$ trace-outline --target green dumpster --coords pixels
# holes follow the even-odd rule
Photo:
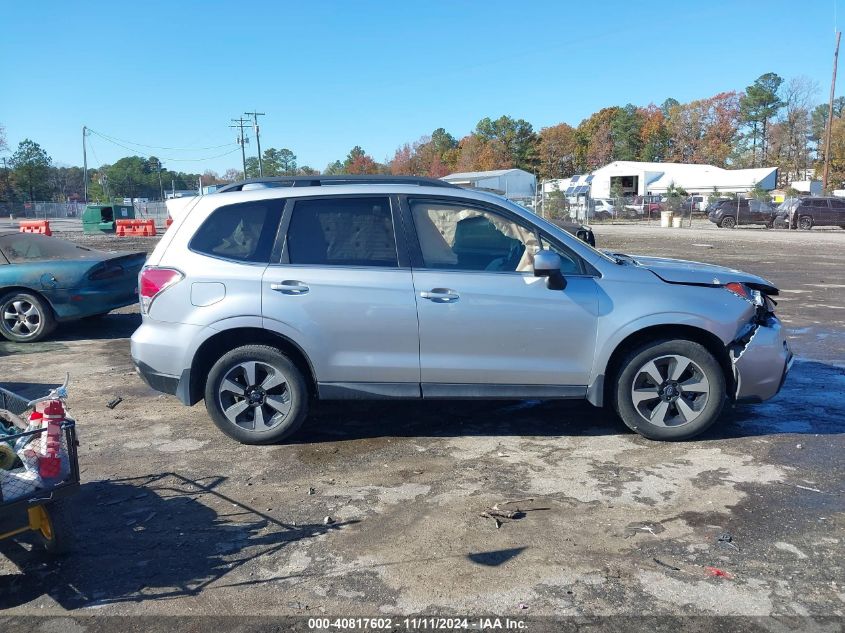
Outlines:
[[[82,216],[83,228],[83,233],[115,233],[115,220],[124,219],[135,219],[135,214],[134,207],[130,205],[122,205],[114,204],[112,205],[88,205],[84,211]]]

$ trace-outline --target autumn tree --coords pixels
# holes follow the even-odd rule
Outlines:
[[[600,110],[581,122],[576,129],[577,150],[576,151],[578,171],[591,171],[611,162],[614,158],[614,142],[612,132],[612,122],[622,109],[618,107],[608,107]]]
[[[542,129],[539,134],[538,153],[540,175],[544,178],[562,178],[576,174],[576,157],[577,143],[575,129],[564,123],[556,125]]]
[[[668,152],[668,134],[666,126],[666,117],[662,109],[650,104],[644,108],[640,108],[640,116],[642,123],[640,127],[640,136],[641,148],[640,159],[649,162],[659,162],[665,160]]]
[[[514,166],[511,162],[506,147],[499,139],[487,140],[476,134],[470,134],[462,139],[459,143],[460,152],[456,166],[456,170],[460,172],[475,171],[485,171],[510,168]]]
[[[243,172],[235,168],[228,168],[221,177],[224,182],[234,182],[239,181],[243,179]]]
[[[368,174],[375,174],[379,173],[379,166],[373,158],[368,155],[361,147],[356,145],[348,154],[343,164],[342,173],[363,175]]]
[[[845,187],[845,118],[840,117],[834,119],[832,123],[831,130],[830,165],[829,189],[836,189]]]

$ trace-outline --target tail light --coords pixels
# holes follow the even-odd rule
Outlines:
[[[148,313],[152,301],[162,292],[169,287],[179,282],[184,276],[180,271],[170,268],[148,267],[144,267],[139,276],[139,291],[141,310],[144,314]]]

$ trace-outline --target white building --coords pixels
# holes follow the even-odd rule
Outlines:
[[[823,192],[822,185],[822,181],[810,179],[806,179],[808,180],[793,181],[790,186],[803,194],[820,196]]]
[[[513,200],[522,200],[533,199],[536,189],[536,179],[534,175],[521,169],[503,169],[501,170],[456,173],[445,176],[442,179],[453,184],[466,187],[485,190],[494,192]]]
[[[591,185],[590,196],[594,198],[609,198],[614,185],[619,184],[624,195],[657,195],[665,193],[672,184],[685,190],[690,194],[698,194],[707,195],[715,190],[721,193],[744,193],[750,191],[757,185],[767,190],[775,189],[777,185],[777,168],[773,167],[750,169],[725,169],[710,165],[675,163],[656,163],[650,162],[616,161],[594,171]]]

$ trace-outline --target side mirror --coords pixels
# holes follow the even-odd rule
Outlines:
[[[562,290],[567,286],[566,281],[561,271],[561,259],[558,254],[548,250],[539,250],[534,257],[534,275],[537,277],[547,277],[547,288],[551,290]]]

